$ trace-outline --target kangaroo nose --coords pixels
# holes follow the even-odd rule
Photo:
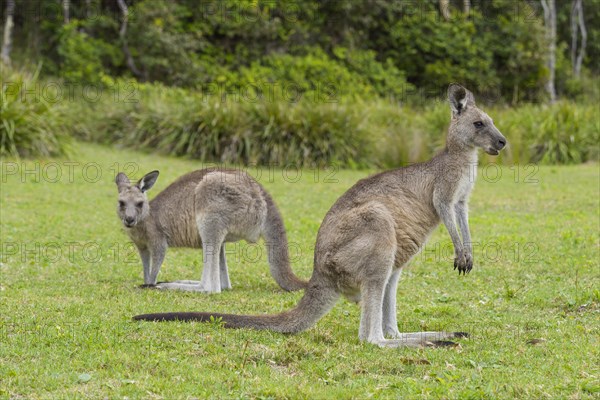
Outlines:
[[[501,149],[505,147],[506,143],[506,139],[502,138],[500,139],[498,139],[498,145],[499,149]]]
[[[125,220],[126,223],[129,224],[133,224],[133,223],[135,219],[132,217],[126,217]]]

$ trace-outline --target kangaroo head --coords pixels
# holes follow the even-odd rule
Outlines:
[[[155,183],[159,174],[159,171],[152,171],[139,180],[138,184],[131,185],[129,178],[123,173],[119,173],[116,177],[115,181],[117,185],[119,196],[117,213],[126,228],[131,228],[146,218],[150,213],[149,203],[145,192],[152,187]]]
[[[492,119],[484,112],[476,106],[473,94],[468,90],[457,84],[451,84],[448,89],[448,95],[452,116],[447,141],[448,148],[456,150],[466,150],[474,148],[480,148],[490,155],[498,155],[500,150],[504,148],[507,142],[505,137],[502,134],[495,126]]]

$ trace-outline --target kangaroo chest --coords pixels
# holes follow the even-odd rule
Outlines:
[[[454,182],[454,193],[453,200],[456,202],[467,199],[473,189],[477,175],[477,156],[475,152],[474,154],[466,159],[464,164],[457,168],[455,168],[455,172],[451,178]]]
[[[148,240],[147,236],[145,232],[138,228],[128,229],[126,227],[126,232],[130,238],[136,245],[137,246],[141,248],[144,248],[148,246]]]
[[[459,201],[468,198],[474,187],[476,174],[471,175],[465,175],[461,176],[459,181],[457,183],[454,199],[455,201]]]

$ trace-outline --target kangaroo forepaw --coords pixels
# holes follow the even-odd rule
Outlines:
[[[454,271],[458,268],[459,274],[465,275],[471,271],[473,267],[473,259],[471,254],[465,251],[460,251],[455,255],[454,264]]]

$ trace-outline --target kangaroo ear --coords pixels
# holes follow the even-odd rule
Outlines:
[[[118,173],[115,179],[115,182],[118,188],[119,193],[120,192],[125,188],[129,187],[130,186],[130,182],[129,178],[123,173],[121,172],[119,173]]]
[[[147,174],[137,183],[137,187],[143,192],[145,192],[151,188],[155,183],[158,177],[159,173],[160,172],[156,170]]]
[[[475,102],[473,94],[468,90],[462,86],[455,83],[451,83],[448,89],[448,97],[453,116],[458,116],[470,106],[474,106]]]

